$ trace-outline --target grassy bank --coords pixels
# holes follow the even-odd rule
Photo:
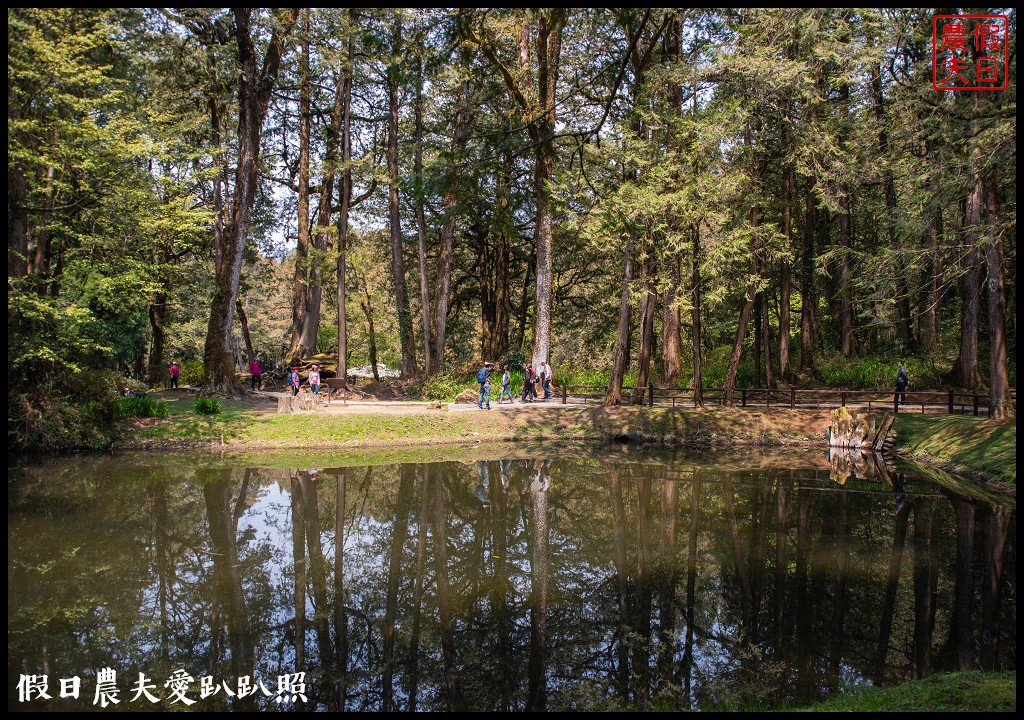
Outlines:
[[[854,689],[839,694],[825,702],[792,710],[802,712],[1016,712],[1016,672],[975,672],[941,674],[887,688],[866,687]]]
[[[275,399],[247,397],[220,401],[221,411],[213,416],[194,413],[195,396],[182,390],[153,394],[168,410],[166,417],[133,418],[125,427],[119,449],[201,449],[262,451],[296,449],[390,451],[487,443],[518,443],[564,441],[604,442],[618,440],[704,447],[751,446],[782,446],[825,447],[830,412],[782,409],[601,407],[565,408],[556,404],[506,407],[487,412],[476,409],[449,411],[446,405],[431,406],[423,403],[365,404],[315,413],[277,413]],[[919,463],[973,479],[1016,486],[1016,423],[1000,424],[978,417],[898,414],[892,430],[897,452]]]
[[[824,447],[829,412],[716,408],[699,409],[624,407],[562,408],[556,405],[520,406],[489,411],[469,410],[449,411],[446,406],[437,407],[421,404],[404,407],[367,405],[356,408],[315,413],[277,413],[274,403],[247,399],[223,401],[221,411],[215,415],[197,415],[191,411],[192,398],[167,396],[168,417],[135,418],[126,428],[125,438],[117,447],[130,449],[209,448],[240,450],[384,448],[470,444],[489,442],[574,441],[603,441],[627,438],[631,441],[704,446],[745,445],[811,445]]]
[[[977,417],[899,414],[893,426],[896,441],[895,449],[901,454],[912,458],[923,464],[941,468],[950,472],[980,480],[990,480],[1015,487],[1016,475],[1016,423],[998,423]]]

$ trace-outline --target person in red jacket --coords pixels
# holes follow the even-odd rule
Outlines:
[[[258,360],[258,357],[254,357],[250,363],[249,370],[251,377],[252,391],[256,391],[262,388],[262,374],[261,367]]]

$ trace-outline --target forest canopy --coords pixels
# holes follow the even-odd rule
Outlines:
[[[384,364],[410,383],[471,373],[481,361],[552,363],[560,378],[595,377],[608,388],[606,403],[628,402],[630,386],[721,387],[809,386],[890,387],[898,358],[909,362],[915,384],[988,391],[997,418],[1014,413],[1016,191],[1015,10],[848,9],[485,8],[8,8],[8,284],[9,436],[16,446],[51,441],[73,446],[101,441],[82,428],[103,426],[125,378],[160,387],[173,361],[202,393],[244,393],[241,377],[256,356],[269,372],[316,356],[332,358],[324,374],[346,377],[354,366]]]

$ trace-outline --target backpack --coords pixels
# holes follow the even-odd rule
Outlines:
[[[482,367],[477,374],[477,382],[481,384],[485,383],[487,375],[486,367]]]

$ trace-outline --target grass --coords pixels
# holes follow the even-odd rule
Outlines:
[[[941,674],[887,688],[863,687],[843,692],[821,703],[806,707],[787,709],[787,711],[808,712],[1016,712],[1016,672],[987,672],[973,671]]]
[[[623,435],[634,441],[698,445],[805,445],[822,447],[828,423],[828,412],[722,408],[688,409],[628,407],[560,410],[555,404],[503,411],[448,410],[425,407],[404,414],[375,411],[335,413],[275,413],[273,404],[245,399],[223,399],[220,414],[208,416],[193,415],[188,399],[167,402],[171,412],[169,419],[137,421],[123,446],[143,449],[170,446],[221,444],[253,449],[388,447],[400,446],[555,440],[606,441]]]
[[[929,465],[935,465],[952,472],[1016,486],[1016,423],[997,423],[987,419],[971,417],[901,414],[896,416],[894,426],[897,451]]]

